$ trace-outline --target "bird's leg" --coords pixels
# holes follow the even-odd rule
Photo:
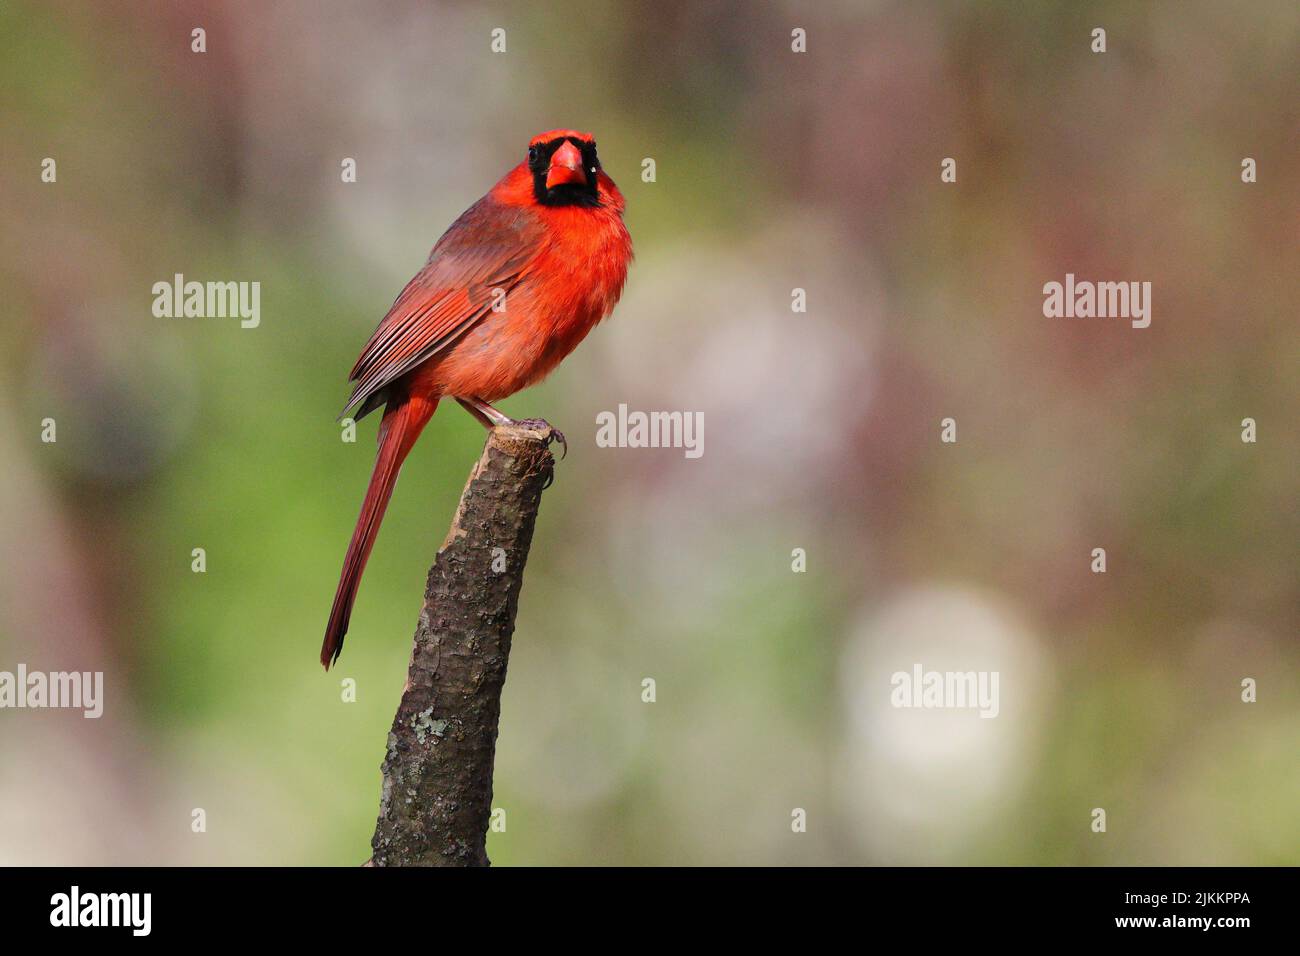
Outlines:
[[[490,430],[494,425],[510,421],[505,416],[485,403],[480,403],[492,413],[500,417],[503,421],[495,421],[476,404],[476,400],[457,397],[456,401],[463,407],[478,421],[486,428]]]
[[[514,425],[546,430],[548,434],[546,442],[557,441],[562,445],[562,459],[567,456],[567,441],[563,433],[542,419],[528,419],[517,421],[512,419],[482,399],[472,396],[467,398],[457,397],[456,400],[488,429],[500,425]]]

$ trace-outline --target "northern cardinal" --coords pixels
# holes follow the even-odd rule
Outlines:
[[[376,462],[344,562],[320,655],[327,670],[340,654],[359,582],[403,461],[443,397],[453,397],[487,428],[514,422],[490,404],[543,379],[612,310],[622,291],[632,254],[631,239],[623,223],[624,199],[613,181],[602,170],[593,136],[570,130],[554,130],[532,138],[525,158],[456,221],[436,243],[426,264],[403,289],[366,344],[349,377],[356,384],[343,412],[355,406],[357,420],[384,404]]]

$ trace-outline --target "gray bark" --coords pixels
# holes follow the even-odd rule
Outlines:
[[[429,573],[424,604],[417,626],[406,685],[390,732],[384,761],[380,812],[372,842],[372,866],[489,866],[485,843],[491,809],[493,768],[501,699],[522,580],[543,488],[550,483],[555,462],[548,449],[551,429],[530,424],[492,429],[481,457],[470,474],[450,530]]]

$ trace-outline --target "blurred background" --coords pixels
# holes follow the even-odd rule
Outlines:
[[[353,3],[278,2],[0,4],[0,390],[0,670],[103,670],[106,714],[0,710],[0,864],[359,864],[369,856],[386,734],[401,691],[425,577],[485,435],[456,405],[445,404],[409,458],[365,577],[340,667],[324,675],[316,653],[371,464],[376,416],[346,444],[335,421],[358,350],[442,231],[519,159],[533,133],[566,125],[595,133],[606,169],[624,190],[637,254],[622,305],[545,384],[502,403],[510,415],[548,417],[571,444],[543,507],[526,576],[503,706],[494,802],[508,817],[487,847],[495,864],[1300,864],[1300,578],[1297,574],[1297,239],[1300,7],[1281,2],[1038,3]],[[892,709],[890,674],[924,668],[1000,672],[1000,715]],[[1065,277],[1152,282],[1153,324],[1044,318],[1042,285]],[[261,282],[261,324],[153,317],[153,283],[186,279]],[[598,448],[595,415],[618,408],[703,412],[705,450]],[[944,417],[958,421],[958,443],[939,442]],[[957,159],[957,183],[940,183],[942,158]],[[1108,811],[1108,833],[1090,832],[1094,807]],[[1258,183],[1241,182],[1242,158],[1258,161]],[[1245,677],[1258,680],[1258,703],[1240,702]],[[1244,417],[1258,422],[1258,443],[1240,441]],[[1095,547],[1107,549],[1107,573],[1090,572]],[[1096,26],[1107,29],[1107,53],[1089,50]],[[793,28],[807,30],[807,53],[791,52]],[[57,160],[57,183],[41,182],[43,158]],[[807,313],[791,312],[793,288],[807,290]],[[41,443],[44,418],[57,420],[57,443]],[[191,52],[193,28],[205,28],[207,53]]]

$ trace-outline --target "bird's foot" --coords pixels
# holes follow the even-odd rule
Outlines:
[[[547,433],[545,439],[548,446],[553,442],[558,442],[562,448],[562,459],[567,456],[567,440],[562,432],[543,419],[531,418],[514,422],[513,424],[535,430],[543,430]]]
[[[516,421],[480,398],[472,397],[457,397],[456,400],[482,424],[489,429],[499,426],[520,426],[546,432],[545,439],[548,446],[553,441],[558,441],[563,449],[562,458],[567,456],[567,442],[563,433],[542,419],[526,419]]]

